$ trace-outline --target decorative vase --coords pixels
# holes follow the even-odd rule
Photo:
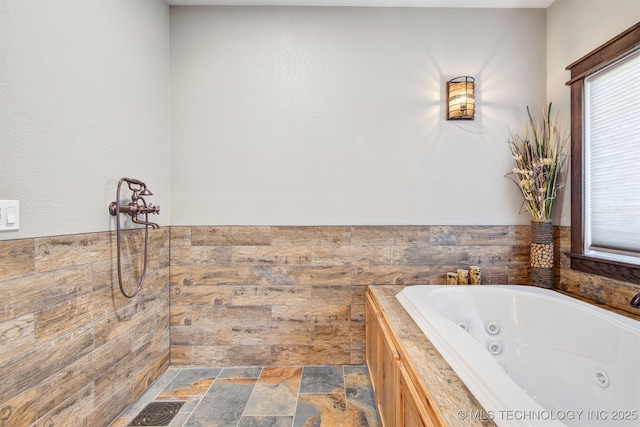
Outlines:
[[[553,226],[551,220],[532,221],[531,222],[531,246],[530,250],[531,266],[531,285],[544,288],[553,288],[554,247],[553,244]]]

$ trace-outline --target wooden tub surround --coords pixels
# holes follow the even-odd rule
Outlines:
[[[366,295],[366,363],[370,373],[376,404],[383,427],[464,426],[495,426],[473,395],[400,304],[395,297],[405,286],[369,286]]]

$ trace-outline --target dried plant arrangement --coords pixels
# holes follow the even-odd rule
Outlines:
[[[510,133],[509,144],[515,167],[507,175],[517,186],[523,197],[523,210],[528,211],[533,221],[545,221],[551,219],[552,206],[558,191],[562,187],[563,171],[566,160],[565,148],[568,140],[568,135],[561,135],[557,125],[557,116],[552,118],[552,105],[550,102],[546,113],[539,118],[534,118],[527,105],[527,112],[529,119],[525,124],[522,135]]]

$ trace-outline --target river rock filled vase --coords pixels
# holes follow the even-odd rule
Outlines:
[[[531,221],[531,246],[530,250],[531,266],[531,285],[546,288],[553,288],[554,247],[553,242],[553,226],[551,220],[544,220],[540,221]]]

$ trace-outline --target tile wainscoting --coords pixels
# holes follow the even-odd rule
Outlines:
[[[23,426],[106,426],[170,366],[281,366],[364,364],[364,291],[368,285],[444,284],[446,272],[475,265],[482,266],[484,284],[525,284],[529,282],[529,226],[359,226],[239,227],[177,226],[151,231],[149,270],[143,292],[129,301],[118,290],[114,232],[0,241],[0,375],[3,381],[0,391],[0,425]],[[562,290],[626,311],[629,299],[640,290],[639,286],[571,271],[563,254],[569,247],[569,228],[556,228],[556,282]],[[140,275],[142,230],[125,232],[125,274],[129,284]]]
[[[151,232],[148,271],[143,291],[131,300],[121,296],[117,283],[117,266],[115,256],[115,233],[108,232],[4,241],[0,241],[0,294],[2,298],[0,315],[0,426],[56,426],[93,427],[106,425],[133,402],[169,365],[169,229],[165,228]],[[123,273],[126,283],[135,286],[131,277],[140,278],[142,255],[137,252],[143,242],[144,234],[138,231],[123,232]]]
[[[570,227],[555,227],[554,243],[556,254],[556,263],[560,268],[555,282],[558,289],[597,304],[607,306],[622,312],[631,314],[636,318],[640,314],[640,310],[631,308],[629,303],[634,295],[640,292],[640,283],[630,283],[581,272],[570,269],[570,260],[564,254],[570,251],[571,244]]]
[[[412,226],[232,227],[194,227],[171,227],[171,364],[178,365],[221,366],[256,365],[364,364],[364,293],[368,285],[386,285],[443,284],[447,271],[482,265],[484,283],[524,283],[528,275],[528,227],[506,226]]]

